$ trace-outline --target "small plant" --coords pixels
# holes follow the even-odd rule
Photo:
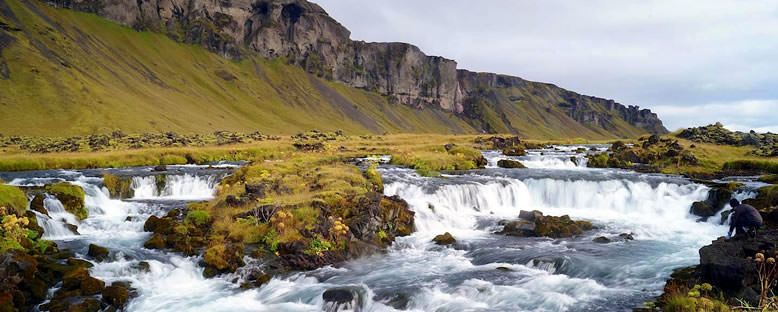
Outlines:
[[[770,290],[776,283],[776,279],[778,276],[778,269],[776,269],[776,261],[774,257],[765,258],[764,254],[760,252],[756,254],[753,260],[756,264],[757,273],[760,287],[760,295],[759,308],[766,310],[764,311],[778,308],[778,306],[774,300],[768,300],[768,294]]]
[[[211,221],[210,220],[210,216],[207,211],[201,210],[193,210],[192,212],[191,210],[185,219],[185,222],[196,225],[197,226],[201,226],[206,224]]]
[[[324,254],[321,252],[330,250],[332,248],[332,244],[330,242],[316,238],[315,238],[310,241],[309,248],[304,251],[305,254],[322,256]]]

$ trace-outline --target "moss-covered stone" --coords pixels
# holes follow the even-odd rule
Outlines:
[[[521,169],[526,168],[521,162],[514,160],[507,159],[503,159],[498,161],[497,166],[503,168],[519,168]]]
[[[60,200],[66,211],[67,211],[82,220],[88,217],[88,212],[85,206],[84,197],[85,199],[85,194],[82,188],[67,182],[58,183],[46,186],[46,191],[53,196]]]
[[[457,240],[448,232],[445,233],[440,235],[435,236],[432,241],[437,244],[440,245],[447,245],[454,244]]]
[[[778,174],[772,174],[768,175],[764,175],[759,178],[759,181],[762,182],[772,184],[778,184]]]
[[[238,268],[244,264],[243,261],[244,248],[242,244],[227,244],[223,243],[221,244],[217,244],[207,249],[204,256],[205,263],[215,268],[219,271],[233,272]]]
[[[526,154],[526,150],[521,146],[514,146],[503,149],[503,154],[507,156],[525,156]]]
[[[6,207],[6,213],[10,214],[11,213],[15,214],[18,216],[23,216],[28,204],[27,198],[23,191],[19,188],[15,186],[0,184],[0,207]]]
[[[30,210],[32,210],[47,216],[49,216],[49,214],[44,205],[45,195],[41,194],[36,194],[33,198],[33,199],[30,203]]]
[[[116,308],[122,308],[127,302],[129,298],[129,293],[126,287],[116,285],[112,285],[104,288],[102,292],[103,302],[111,305]]]
[[[542,237],[561,238],[570,237],[582,234],[584,231],[592,229],[593,225],[587,221],[574,221],[568,215],[558,216],[544,216],[538,212],[533,214],[535,220],[523,220],[508,222],[504,225],[503,230],[499,232],[501,234],[528,237]]]
[[[118,198],[122,199],[127,198],[132,198],[134,195],[134,191],[131,186],[132,182],[132,177],[122,177],[111,174],[107,172],[103,174],[103,183],[112,198]]]
[[[157,233],[156,233],[151,236],[151,238],[144,243],[144,247],[150,249],[162,249],[166,248],[166,244],[164,238],[161,234]]]
[[[107,248],[94,244],[90,244],[88,248],[88,255],[93,258],[97,260],[98,262],[102,262],[109,254],[109,250]]]

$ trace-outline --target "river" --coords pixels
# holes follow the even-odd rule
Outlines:
[[[677,176],[638,173],[624,170],[586,168],[583,154],[574,151],[581,146],[562,146],[529,152],[527,156],[507,157],[496,151],[484,151],[489,163],[486,169],[438,178],[424,178],[407,169],[384,165],[379,168],[385,183],[385,195],[398,195],[407,201],[415,213],[416,231],[411,236],[399,238],[386,252],[317,270],[278,276],[258,289],[240,290],[241,271],[211,279],[203,278],[199,257],[185,257],[175,253],[142,248],[151,233],[143,232],[143,224],[150,215],[160,216],[191,201],[211,199],[218,181],[230,172],[229,163],[216,170],[200,166],[170,166],[166,187],[158,192],[151,168],[107,169],[114,174],[133,175],[135,198],[124,200],[110,199],[102,185],[101,170],[59,170],[0,173],[0,177],[16,185],[40,185],[65,179],[84,188],[89,218],[80,221],[63,210],[57,199],[49,197],[44,204],[52,218],[39,214],[39,221],[46,231],[45,237],[85,258],[90,242],[111,249],[111,257],[90,269],[92,275],[107,282],[128,281],[138,294],[126,307],[127,311],[326,311],[321,293],[332,287],[349,287],[361,295],[354,311],[627,311],[657,296],[673,269],[699,263],[698,249],[728,231],[717,215],[702,223],[688,211],[693,202],[706,198],[709,188]],[[574,219],[590,220],[597,228],[572,239],[525,238],[497,235],[500,220],[516,220],[520,210],[536,210],[548,215],[569,215]],[[510,158],[521,160],[529,169],[497,169],[497,159]],[[449,231],[458,241],[448,248],[433,244],[431,238]],[[600,236],[616,238],[623,233],[631,233],[636,240],[602,244],[591,241]],[[78,226],[78,236],[64,225],[63,220]],[[150,263],[148,272],[137,266],[142,260]],[[582,146],[602,150],[608,146]],[[249,260],[248,267],[263,265]],[[753,194],[739,193],[741,199]]]

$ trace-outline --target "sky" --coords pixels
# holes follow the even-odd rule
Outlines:
[[[396,41],[414,44],[430,55],[437,55],[456,60],[460,69],[507,74],[530,80],[548,82],[576,92],[615,100],[623,105],[637,105],[656,112],[669,130],[721,122],[732,130],[778,131],[778,1],[762,1],[610,0],[567,1],[553,0],[532,1],[526,0],[313,0],[350,30],[352,39],[373,42]]]

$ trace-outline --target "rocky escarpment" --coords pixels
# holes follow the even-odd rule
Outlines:
[[[442,57],[425,55],[418,47],[404,43],[372,43],[350,40],[350,31],[333,19],[318,5],[302,0],[247,1],[159,0],[141,1],[119,0],[112,1],[98,0],[86,1],[48,0],[54,6],[94,13],[113,21],[138,29],[161,32],[178,41],[202,45],[211,51],[232,59],[240,59],[248,55],[258,55],[268,58],[284,58],[288,63],[299,65],[312,74],[354,87],[378,92],[389,97],[394,102],[421,108],[433,108],[455,113],[479,130],[489,132],[529,133],[528,127],[552,123],[548,127],[581,127],[575,131],[593,136],[634,136],[640,133],[663,133],[668,132],[654,113],[634,106],[625,106],[610,100],[581,95],[552,85],[528,81],[517,77],[457,70],[457,62]],[[554,118],[541,118],[537,115],[554,114]],[[573,120],[579,125],[569,125]]]
[[[757,156],[772,157],[778,156],[778,134],[769,133],[758,133],[753,130],[747,133],[739,131],[731,131],[727,129],[720,123],[716,123],[710,125],[685,129],[676,136],[696,142],[738,146],[752,146],[756,148],[752,153]]]

